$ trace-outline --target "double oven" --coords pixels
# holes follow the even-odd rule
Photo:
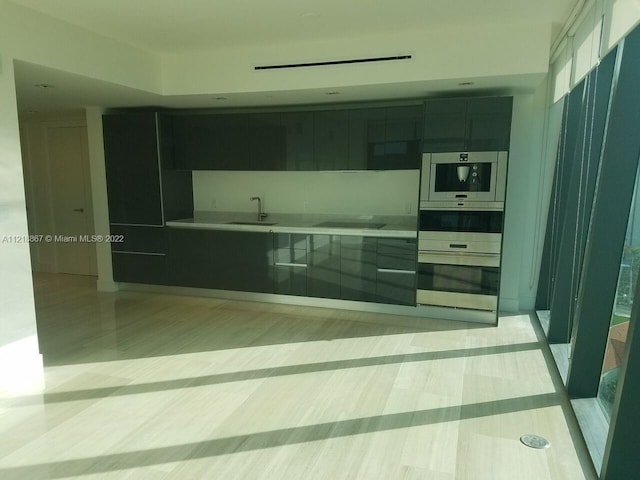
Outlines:
[[[418,285],[417,304],[495,312],[498,308],[506,172],[507,152],[465,152],[461,153],[436,153],[423,155],[421,187],[418,249]]]

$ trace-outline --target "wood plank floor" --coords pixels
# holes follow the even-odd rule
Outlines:
[[[550,371],[551,363],[528,315],[503,316],[498,327],[338,310],[131,292],[97,293],[93,277],[38,274],[35,279],[38,330],[45,363],[45,387],[41,395],[0,398],[0,477],[4,479],[284,479],[575,480],[596,478],[557,378]],[[547,437],[552,446],[545,450],[529,449],[518,438],[528,432]]]

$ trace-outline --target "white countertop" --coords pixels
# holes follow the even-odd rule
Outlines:
[[[168,227],[262,232],[349,235],[380,237],[417,238],[417,217],[413,215],[392,216],[307,214],[270,214],[261,222],[257,222],[257,213],[195,211],[194,217],[166,222]],[[351,224],[347,227],[319,225],[327,222]],[[379,228],[367,228],[366,224],[384,224]],[[255,224],[234,224],[229,222],[255,222]]]

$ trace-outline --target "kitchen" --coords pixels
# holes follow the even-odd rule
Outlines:
[[[512,97],[475,97],[467,99],[438,99],[390,104],[357,105],[224,113],[193,110],[155,112],[115,111],[104,116],[106,165],[111,233],[125,235],[125,243],[112,245],[115,282],[124,282],[127,288],[140,288],[137,284],[197,288],[183,293],[209,294],[264,301],[288,302],[497,323],[498,286]],[[444,211],[464,210],[458,226],[442,228],[457,231],[494,209],[487,226],[471,235],[491,235],[490,252],[477,251],[482,239],[468,245],[460,232],[450,248],[469,251],[475,257],[491,254],[495,257],[483,266],[465,265],[462,254],[438,250],[440,241],[430,219]],[[436,164],[462,172],[455,181],[442,182]],[[418,201],[420,169],[422,173],[422,193]],[[418,242],[421,261],[416,265]]]

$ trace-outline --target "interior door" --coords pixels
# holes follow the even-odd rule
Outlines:
[[[86,275],[97,275],[96,249],[94,243],[82,240],[82,236],[95,234],[92,211],[86,127],[76,126],[48,126],[47,131],[47,148],[49,160],[52,190],[52,210],[54,221],[55,238],[54,242],[57,268],[57,272]]]

